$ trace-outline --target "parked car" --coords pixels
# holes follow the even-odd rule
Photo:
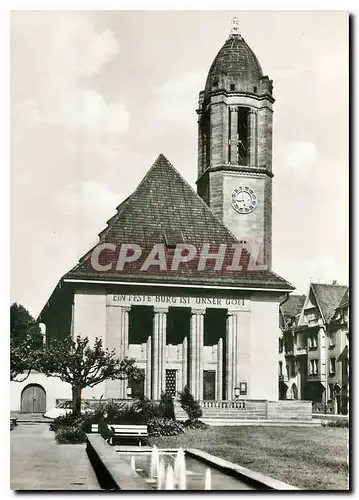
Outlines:
[[[67,414],[72,412],[72,402],[70,401],[66,401],[68,402],[60,403],[55,407],[51,409],[46,411],[43,415],[45,418],[49,418],[54,419],[60,416],[64,416]]]
[[[55,407],[45,412],[43,415],[45,418],[49,418],[54,419],[60,416],[64,416],[72,412],[72,401],[65,401],[67,402],[60,403]],[[95,410],[89,406],[88,403],[84,402],[83,403],[81,407],[81,413],[89,412],[93,412]]]

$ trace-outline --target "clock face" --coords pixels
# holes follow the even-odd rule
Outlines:
[[[251,212],[256,208],[257,204],[257,196],[253,189],[246,186],[240,185],[233,190],[231,199],[232,207],[239,213],[243,214],[247,214]]]

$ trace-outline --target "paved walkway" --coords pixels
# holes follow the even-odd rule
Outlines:
[[[100,490],[96,476],[88,459],[85,449],[85,444],[77,444],[61,445],[57,444],[54,438],[54,433],[50,431],[48,424],[40,423],[32,425],[20,424],[10,432],[11,440],[11,460],[10,481],[12,490]]]

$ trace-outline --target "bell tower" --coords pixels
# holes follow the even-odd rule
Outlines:
[[[272,244],[272,106],[274,102],[272,80],[264,76],[257,58],[240,34],[237,19],[235,18],[228,38],[214,60],[210,68],[204,90],[199,93],[198,120],[198,168],[197,191],[214,213],[230,230],[239,241],[256,247],[257,264],[267,269],[271,270]]]

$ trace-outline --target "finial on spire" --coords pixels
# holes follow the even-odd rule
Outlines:
[[[230,36],[232,38],[238,38],[242,35],[240,35],[239,22],[237,17],[233,17],[232,19],[232,23],[231,27]]]

